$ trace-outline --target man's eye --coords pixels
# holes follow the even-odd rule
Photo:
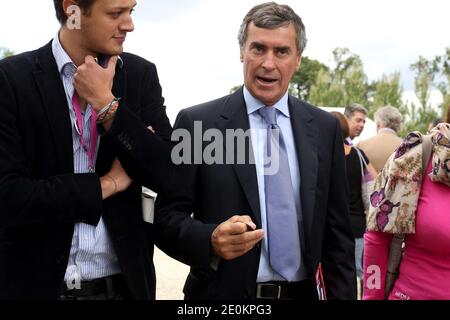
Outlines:
[[[253,51],[256,53],[262,53],[264,49],[262,48],[264,47],[255,46],[254,48],[253,46]]]
[[[111,12],[110,15],[115,18],[118,18],[121,14],[121,12]]]

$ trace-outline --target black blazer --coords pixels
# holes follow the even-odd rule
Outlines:
[[[156,218],[157,235],[156,244],[173,257],[191,266],[191,271],[183,288],[187,299],[243,299],[250,298],[255,289],[261,249],[259,245],[243,256],[231,261],[220,260],[217,272],[211,268],[210,240],[212,232],[217,225],[236,215],[250,215],[257,226],[261,228],[260,206],[255,165],[243,164],[186,165],[179,168],[183,175],[170,194],[158,198]],[[309,278],[314,281],[316,271],[321,262],[328,299],[354,299],[356,295],[356,280],[354,258],[354,244],[349,221],[345,168],[340,125],[334,118],[325,112],[293,97],[289,97],[289,105],[301,175],[301,193],[305,240],[303,253]],[[194,134],[194,121],[202,121],[203,132],[214,127],[224,132],[228,129],[249,129],[249,123],[243,94],[241,89],[232,95],[181,111],[174,128],[183,128]],[[252,147],[248,142],[246,153]],[[211,143],[205,142],[202,149]]]
[[[153,251],[153,226],[143,222],[141,208],[141,184],[146,185],[157,192],[162,190],[165,178],[162,166],[168,163],[170,147],[166,141],[170,139],[171,127],[166,114],[156,69],[153,64],[137,56],[125,53],[121,56],[124,62],[123,67],[117,67],[113,93],[122,98],[120,107],[110,131],[102,136],[97,161],[97,173],[74,174],[74,170],[71,123],[65,94],[50,43],[40,49],[0,61],[0,299],[55,299],[61,289],[68,261],[75,223],[82,222],[96,226],[102,216],[118,257],[120,266],[134,298],[141,299],[151,299],[155,297],[155,274],[152,261]],[[106,201],[102,201],[99,177],[107,172],[117,156],[135,181],[128,190]],[[152,134],[145,128],[151,124],[159,136]]]

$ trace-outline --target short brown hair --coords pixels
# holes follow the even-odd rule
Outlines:
[[[67,16],[65,12],[64,11],[63,6],[62,4],[63,0],[53,0],[56,13],[56,17],[62,26],[67,20]],[[74,0],[74,3],[80,7],[85,13],[89,11],[95,0]]]
[[[287,26],[291,23],[294,27],[296,32],[297,39],[296,43],[298,54],[301,56],[306,46],[307,41],[306,37],[305,28],[301,18],[296,14],[292,8],[287,5],[281,5],[274,2],[266,2],[268,3],[263,3],[256,6],[251,9],[244,18],[239,30],[238,38],[241,49],[244,47],[248,34],[248,26],[252,21],[257,28],[273,29]]]
[[[349,127],[348,122],[346,118],[342,113],[334,111],[331,112],[331,114],[338,119],[340,123],[342,136],[343,140],[345,140],[348,136],[349,138]]]

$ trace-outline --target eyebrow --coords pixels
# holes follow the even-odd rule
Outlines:
[[[255,41],[250,44],[250,47],[254,47],[267,48],[267,46],[265,44],[258,42]],[[279,51],[282,50],[291,50],[291,47],[289,46],[278,46],[280,47],[275,47],[275,49]]]
[[[134,9],[137,5],[136,1],[133,5],[129,6],[118,6],[110,8],[112,10],[127,10],[131,9],[129,8]]]
[[[277,47],[274,49],[281,50],[287,50],[287,51],[291,50],[291,47],[287,46],[279,46],[281,47]]]

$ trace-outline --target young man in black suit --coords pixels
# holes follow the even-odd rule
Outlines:
[[[183,137],[209,136],[198,142],[181,141],[171,156],[187,160],[180,168],[183,176],[170,192],[159,199],[156,216],[157,245],[173,257],[191,266],[184,289],[185,299],[291,299],[308,300],[321,298],[338,299],[354,299],[356,295],[356,279],[354,263],[354,244],[349,222],[344,157],[340,127],[338,121],[328,114],[288,94],[288,86],[293,74],[300,66],[302,53],[306,43],[305,30],[301,20],[290,7],[271,2],[259,5],[250,10],[242,23],[239,35],[241,58],[244,68],[244,86],[234,94],[180,111],[175,127]],[[251,139],[241,148],[229,148],[233,143],[226,138],[245,135]],[[267,149],[269,138],[278,154]],[[273,154],[279,165],[265,161]],[[210,137],[218,132],[222,135],[215,140]],[[191,144],[203,147],[187,150]],[[238,161],[243,155],[246,160],[242,165]],[[189,161],[190,150],[196,162]],[[269,163],[278,169],[271,173]],[[213,159],[204,159],[205,154]]]
[[[171,128],[165,109],[155,65],[137,56],[123,52],[123,46],[127,33],[134,30],[131,14],[136,4],[135,0],[54,0],[57,17],[61,23],[61,29],[53,40],[42,48],[0,61],[0,299],[155,299],[155,275],[153,263],[153,226],[143,221],[141,202],[141,186],[145,185],[157,192],[164,190],[166,167],[170,159],[170,141]],[[92,80],[92,90],[98,84],[107,86],[109,94],[92,101],[73,84],[80,66],[91,64],[101,69],[105,77]],[[124,167],[134,181],[129,178]]]

